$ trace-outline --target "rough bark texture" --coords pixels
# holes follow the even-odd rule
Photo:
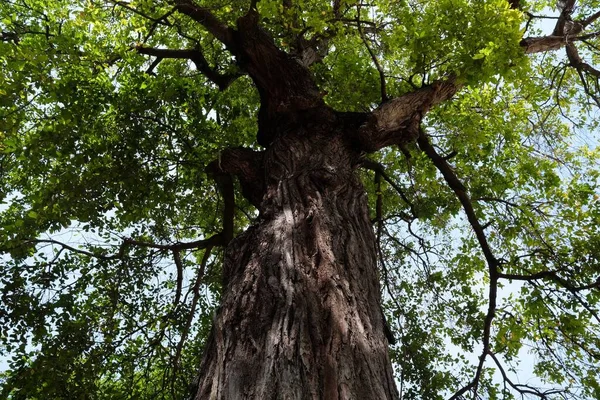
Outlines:
[[[277,137],[261,156],[265,193],[260,208],[260,221],[231,242],[226,252],[223,298],[193,392],[196,399],[396,399],[398,395],[393,378],[380,303],[380,290],[376,259],[375,239],[369,217],[365,192],[354,171],[359,155],[344,129],[345,123],[331,112],[321,110],[318,114],[305,115],[304,121],[285,134]]]
[[[531,37],[523,39],[520,44],[525,49],[525,53],[528,54],[557,50],[565,46],[567,42],[563,36],[543,36],[541,37]]]

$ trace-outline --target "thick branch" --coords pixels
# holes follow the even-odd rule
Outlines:
[[[262,201],[265,189],[264,177],[262,172],[263,152],[256,151],[242,147],[223,150],[218,159],[210,163],[206,169],[208,173],[216,177],[226,175],[233,175],[237,176],[241,184],[243,196],[249,200],[257,209]]]
[[[461,85],[456,82],[456,76],[453,75],[446,79],[437,81],[431,84],[388,101],[384,103],[372,112],[366,122],[359,130],[357,139],[362,151],[373,152],[386,146],[414,141],[418,135],[418,126],[423,115],[436,105],[451,98],[457,92]]]
[[[584,35],[580,35],[584,29],[595,21],[600,17],[600,10],[586,18],[579,20],[572,20],[572,14],[576,4],[576,0],[563,1],[563,8],[551,36],[526,38],[521,41],[521,45],[527,54],[557,50],[566,47],[566,52],[569,62],[569,66],[576,69],[581,81],[585,93],[596,102],[600,108],[600,96],[597,95],[598,82],[600,78],[600,71],[582,59],[574,42],[581,41],[585,42],[588,39],[594,38],[599,36],[600,32],[594,32]],[[590,88],[590,84],[588,78],[592,78],[592,83],[595,83],[596,88]]]
[[[300,64],[307,68],[313,64],[322,61],[328,51],[328,42],[335,34],[335,30],[329,29],[322,33],[315,33],[309,41],[305,36],[310,30],[300,18],[300,14],[294,9],[292,0],[283,0],[283,6],[292,17],[289,23],[286,41],[290,42],[290,49],[289,54],[293,56]]]
[[[172,253],[177,272],[176,287],[176,291],[173,303],[173,313],[178,306],[181,296],[182,287],[183,281],[183,275],[184,267],[182,262],[181,257],[180,251],[176,250],[173,250]]]
[[[522,39],[520,45],[525,48],[525,53],[528,54],[558,50],[568,45],[567,44],[586,40],[600,36],[600,32],[594,32],[589,34],[576,36],[564,35],[566,36],[558,36],[554,35],[538,37],[531,37]]]
[[[222,22],[217,18],[206,8],[197,5],[191,0],[172,0],[173,3],[178,11],[188,16],[206,28],[214,37],[225,45],[233,54],[237,53],[237,48],[234,39],[234,35],[235,31]]]
[[[177,10],[191,18],[202,25],[234,55],[242,68],[251,76],[261,95],[261,111],[267,111],[258,116],[260,126],[262,114],[269,118],[278,113],[309,109],[323,104],[322,97],[309,71],[289,55],[278,48],[271,37],[259,27],[258,21],[259,17],[255,7],[251,7],[245,15],[237,20],[237,30],[229,27],[213,15],[208,8],[199,6],[192,0],[171,0]]]
[[[572,20],[572,14],[577,0],[569,0],[564,2],[564,6],[560,15],[558,18],[552,34],[548,36],[524,38],[521,42],[521,46],[524,47],[526,54],[558,50],[564,47],[569,43],[582,40],[590,35],[578,36],[582,31],[600,17],[600,11],[597,12],[586,18],[579,20]]]
[[[566,34],[567,29],[567,25],[572,25],[573,21],[571,15],[575,6],[576,0],[565,0],[564,3],[563,8],[555,26],[553,34],[557,36]],[[583,28],[582,27],[578,27],[579,31]],[[573,35],[577,34],[579,32],[574,32]]]
[[[261,96],[261,111],[259,115],[259,126],[266,119],[272,119],[278,115],[292,113],[325,105],[321,94],[310,71],[291,56],[277,47],[271,37],[258,26],[258,15],[256,11],[251,10],[243,17],[237,20],[237,38],[243,53],[239,58],[240,63],[252,78],[256,85]]]
[[[595,21],[599,18],[600,18],[600,11],[599,11],[586,18],[582,20],[581,19],[581,24],[582,24],[584,28],[586,27]]]
[[[600,77],[600,71],[596,69],[587,63],[583,61],[583,60],[580,56],[578,51],[575,45],[570,42],[567,46],[566,52],[569,60],[570,65],[580,71],[585,72],[592,75],[596,77]]]
[[[566,42],[564,36],[557,36],[552,35],[548,36],[536,37],[531,37],[525,38],[521,40],[520,44],[524,49],[526,54],[530,54],[542,52],[553,51],[558,50],[565,46]]]
[[[305,39],[302,32],[295,41],[295,45],[290,53],[303,67],[308,68],[314,64],[322,61],[329,51],[329,42],[337,33],[333,30],[328,30],[320,34],[316,34],[309,40]]]

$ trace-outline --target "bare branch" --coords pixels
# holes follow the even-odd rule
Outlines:
[[[539,389],[529,385],[525,384],[516,384],[509,379],[502,365],[494,353],[490,351],[489,355],[493,360],[501,374],[505,382],[523,396],[524,395],[532,395],[537,397],[541,399],[549,399],[549,395],[558,394],[565,391],[562,389],[548,389],[543,391]]]

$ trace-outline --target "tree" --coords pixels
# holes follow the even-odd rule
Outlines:
[[[598,126],[600,3],[595,0],[540,1],[472,0],[345,1],[141,0],[7,0],[0,4],[0,134],[2,289],[0,340],[9,367],[1,377],[4,399],[60,398],[262,398],[327,399],[600,398],[600,213],[597,139],[589,139]]]

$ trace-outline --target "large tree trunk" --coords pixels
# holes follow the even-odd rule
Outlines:
[[[195,399],[398,399],[398,395],[393,378],[380,303],[380,291],[376,259],[375,239],[370,222],[365,191],[357,178],[355,168],[359,157],[341,123],[334,117],[312,115],[299,124],[296,120],[292,131],[277,137],[262,157],[261,172],[264,176],[264,196],[259,206],[261,214],[259,222],[230,243],[226,252],[222,304],[217,314],[194,390]]]

